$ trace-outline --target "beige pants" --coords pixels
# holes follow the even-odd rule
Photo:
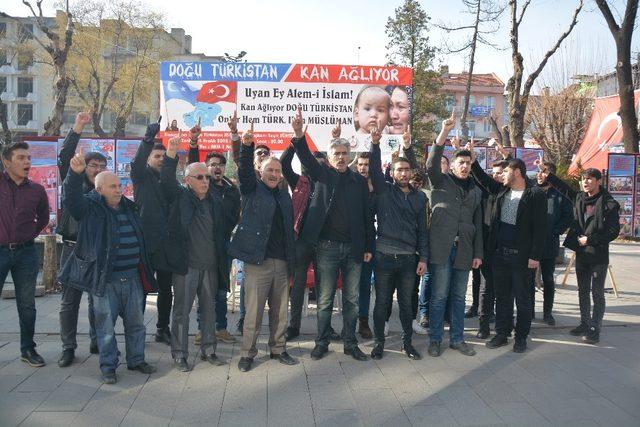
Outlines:
[[[243,330],[243,338],[240,356],[254,358],[257,354],[256,344],[261,327],[265,304],[268,300],[269,306],[269,327],[270,331],[269,346],[272,354],[280,354],[284,352],[286,343],[284,336],[287,325],[288,295],[288,279],[286,261],[268,258],[260,265],[245,263],[244,267],[245,279],[244,284],[246,313]]]

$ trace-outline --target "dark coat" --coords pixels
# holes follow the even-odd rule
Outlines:
[[[288,271],[292,276],[295,263],[295,251],[293,227],[293,212],[291,198],[286,190],[279,190],[275,193],[260,180],[256,178],[253,163],[254,146],[241,145],[238,167],[242,205],[240,221],[234,232],[229,249],[229,255],[246,263],[261,265],[269,255],[266,251],[274,215],[276,211],[276,198],[282,212],[285,235],[285,253]]]
[[[573,217],[563,245],[576,252],[576,260],[593,264],[609,264],[609,243],[617,238],[620,230],[619,217],[619,204],[604,187],[600,187],[601,196],[595,204],[592,220],[587,224],[584,218],[586,192],[577,192],[553,174],[549,174],[548,180],[559,192],[573,203]],[[582,235],[587,236],[587,246],[578,245],[578,238]]]
[[[60,271],[58,281],[79,290],[86,291],[99,296],[103,296],[105,292],[105,287],[109,280],[114,267],[119,242],[118,235],[118,223],[115,211],[106,205],[104,198],[94,190],[84,196],[82,192],[82,184],[85,179],[84,174],[77,174],[70,170],[63,184],[63,206],[78,222],[78,229],[77,240],[72,253]],[[123,195],[119,207],[125,211],[135,231],[140,247],[140,256],[141,262],[138,269],[145,293],[157,290],[149,255],[146,246],[137,206]]]
[[[550,188],[545,191],[547,199],[547,233],[543,255],[543,259],[554,259],[558,256],[560,243],[559,236],[565,232],[571,223],[572,215],[572,204],[565,198],[554,188]]]
[[[192,221],[197,208],[198,199],[191,190],[179,184],[176,178],[176,171],[178,163],[178,158],[171,158],[165,155],[160,175],[161,179],[161,186],[164,196],[171,206],[168,222],[162,240],[154,254],[154,264],[159,266],[162,270],[182,275],[187,275],[189,258],[188,247],[188,230]],[[220,289],[229,289],[229,280],[230,266],[227,253],[227,244],[231,230],[225,219],[222,209],[222,201],[216,193],[210,192],[213,222],[213,237],[217,257],[216,261]]]
[[[518,206],[516,221],[517,244],[518,260],[521,264],[527,265],[529,259],[538,261],[542,259],[547,230],[547,201],[546,196],[540,188],[533,186],[531,182],[525,179],[526,186]],[[491,218],[487,240],[487,252],[492,253],[497,249],[501,210],[505,196],[509,193],[510,188],[498,183],[488,176],[476,161],[472,166],[472,172],[475,179],[487,192],[496,196],[495,204],[491,210]]]
[[[318,162],[309,149],[304,136],[299,139],[293,138],[292,142],[302,165],[306,168],[309,177],[314,183],[313,193],[310,198],[304,225],[299,237],[306,243],[314,247],[317,245],[320,234],[324,225],[335,194],[336,187],[340,179],[339,172],[335,169]],[[356,262],[362,262],[365,252],[371,253],[375,236],[367,181],[361,176],[348,169],[346,183],[346,197],[349,201],[349,225],[351,240],[351,255]]]

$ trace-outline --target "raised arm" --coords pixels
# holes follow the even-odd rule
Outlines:
[[[76,117],[73,129],[69,131],[63,143],[59,154],[58,155],[58,167],[61,181],[65,179],[69,169],[71,159],[74,157],[77,146],[85,125],[91,121],[91,117],[89,113],[79,112]]]
[[[477,184],[481,187],[487,192],[491,194],[496,194],[504,187],[497,182],[486,173],[475,159],[472,164],[471,172]]]
[[[65,210],[69,212],[73,218],[79,221],[83,218],[87,211],[89,206],[89,202],[84,195],[82,189],[82,185],[85,179],[85,173],[86,165],[83,153],[78,153],[70,160],[70,170],[63,183],[62,190],[62,204]]]
[[[235,110],[233,116],[229,118],[228,126],[230,130],[231,137],[231,141],[232,157],[235,164],[239,167],[240,158],[241,140],[238,134],[237,123],[238,123],[237,112]]]
[[[241,195],[251,194],[256,189],[257,183],[256,175],[253,164],[254,152],[254,143],[253,130],[254,126],[252,122],[248,131],[243,134],[238,166],[238,174],[240,191]]]
[[[199,157],[198,140],[201,133],[201,126],[200,128],[201,120],[200,116],[196,125],[190,129],[190,139],[187,163],[188,164],[199,162]]]
[[[150,123],[147,127],[144,138],[142,139],[135,156],[131,164],[131,169],[130,176],[134,185],[139,185],[144,180],[146,167],[149,155],[151,154],[155,141],[155,137],[161,126],[157,123]]]
[[[164,157],[160,174],[160,186],[168,202],[173,202],[177,197],[180,190],[179,184],[176,176],[176,172],[179,160],[177,153],[181,138],[177,137],[171,139],[168,144],[167,150]]]
[[[442,122],[441,130],[437,138],[435,143],[429,153],[426,164],[426,170],[428,178],[432,185],[433,186],[439,186],[442,182],[444,178],[444,175],[441,170],[441,161],[447,136],[451,130],[455,127],[455,109],[453,109],[451,116]]]
[[[572,188],[562,180],[552,173],[549,173],[547,179],[554,187],[557,190],[566,198],[572,203],[575,203],[575,200],[578,193]]]
[[[383,194],[388,189],[382,169],[381,160],[381,151],[379,143],[380,141],[381,135],[380,131],[376,129],[372,129],[371,135],[372,141],[369,160],[370,164],[369,170],[369,174],[375,194]]]
[[[292,140],[296,153],[301,163],[305,168],[312,181],[324,181],[327,177],[327,172],[324,166],[317,161],[309,149],[305,137],[306,129],[303,131],[303,122],[300,108],[298,110],[295,116],[292,120],[292,125],[294,132],[294,137]]]
[[[295,151],[293,145],[289,145],[285,151],[281,155],[280,159],[282,167],[282,172],[285,179],[288,183],[291,188],[295,190],[300,175],[295,172],[292,167],[292,162]]]

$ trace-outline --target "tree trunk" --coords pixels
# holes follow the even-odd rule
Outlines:
[[[471,46],[469,67],[465,93],[465,102],[463,108],[461,119],[462,131],[462,138],[465,143],[469,140],[469,128],[467,122],[467,117],[469,106],[469,102],[475,59],[475,55],[480,17],[481,7],[482,0],[478,0],[477,4],[476,17],[472,39]]]
[[[47,293],[51,292],[55,290],[56,280],[58,270],[57,265],[57,250],[56,235],[48,235],[44,236],[43,263],[43,270],[42,283]]]
[[[119,115],[116,117],[113,135],[114,138],[121,138],[125,136],[125,133],[127,121],[126,117],[124,117]]]
[[[8,110],[7,114],[0,116],[0,124],[2,128],[2,137],[0,140],[0,147],[5,144],[10,144],[12,141],[12,134],[10,129],[8,125],[8,116],[7,118]],[[7,104],[4,104],[0,98],[0,107]],[[8,109],[8,105],[7,108]]]
[[[99,136],[99,137],[104,138],[108,137],[107,133],[103,129],[100,124],[102,115],[97,113],[98,112],[94,112],[93,114],[92,112],[92,122],[94,133]]]
[[[620,115],[622,122],[625,153],[639,153],[638,141],[640,138],[638,131],[638,123],[635,108],[635,101],[632,68],[630,60],[631,56],[631,48],[630,44],[631,38],[620,32],[616,40],[617,50],[617,58],[616,71],[619,89],[620,105],[619,115]]]
[[[65,108],[70,81],[66,76],[66,72],[63,67],[55,66],[57,79],[54,85],[54,108],[52,116],[44,125],[44,135],[49,136],[56,136],[60,135],[60,129],[63,123],[64,108]]]

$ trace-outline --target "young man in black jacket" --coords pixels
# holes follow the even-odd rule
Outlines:
[[[598,344],[605,308],[604,286],[609,262],[609,243],[617,238],[620,230],[619,217],[619,204],[602,185],[602,175],[598,169],[590,168],[583,171],[581,180],[582,192],[577,192],[552,173],[549,173],[547,179],[563,195],[573,202],[573,220],[563,246],[576,252],[576,260],[575,264],[578,286],[581,323],[569,332],[575,336],[582,336],[583,341],[590,344]],[[591,293],[593,297],[593,313],[591,313]]]
[[[496,335],[486,344],[489,349],[507,345],[508,341],[507,337],[513,329],[513,301],[515,296],[517,310],[516,333],[513,351],[521,354],[526,350],[531,321],[531,270],[537,268],[542,257],[547,224],[546,196],[539,188],[531,186],[526,176],[526,166],[521,159],[510,159],[502,172],[503,184],[498,183],[486,174],[474,157],[472,172],[477,182],[496,198],[487,240],[487,250],[492,252],[492,267],[493,281],[496,298]]]
[[[139,146],[131,166],[130,176],[134,187],[134,201],[139,208],[144,232],[158,284],[157,311],[157,331],[155,335],[155,340],[170,345],[171,341],[171,334],[169,328],[169,322],[172,304],[171,273],[162,265],[156,261],[155,255],[167,225],[169,205],[161,189],[160,182],[160,174],[166,149],[163,145],[155,142],[155,137],[159,130],[159,124],[153,123],[148,125],[145,135]]]
[[[62,352],[58,362],[59,367],[66,367],[71,365],[75,357],[75,350],[77,346],[76,336],[77,332],[78,314],[83,291],[62,283],[61,305],[59,314],[60,324],[60,335],[62,343]],[[74,126],[65,139],[58,156],[59,181],[64,181],[68,173],[71,160],[75,154],[83,129],[91,120],[90,113],[81,112],[76,115]],[[78,224],[67,209],[63,209],[61,215],[57,233],[62,236],[63,244],[60,262],[61,267],[72,253],[77,240]],[[101,153],[93,152],[84,153],[84,160],[87,165],[82,186],[82,193],[86,194],[93,190],[96,175],[107,169],[107,159]],[[88,308],[90,344],[90,353],[98,355],[98,347],[96,339],[95,320],[93,305],[93,298],[88,292]]]

